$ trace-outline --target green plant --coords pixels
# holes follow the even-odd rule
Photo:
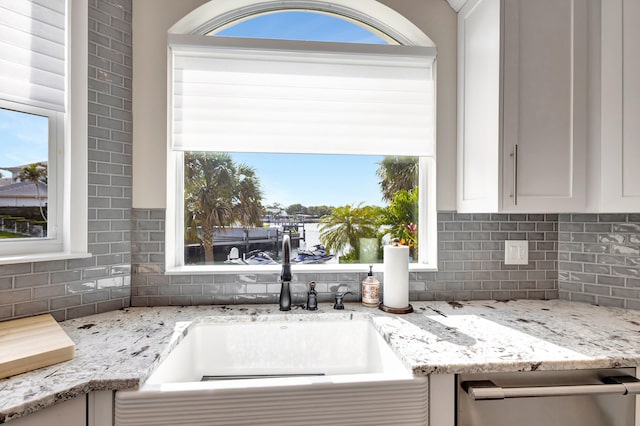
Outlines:
[[[411,190],[401,190],[395,193],[388,207],[382,210],[378,224],[386,227],[386,233],[390,234],[394,239],[399,237],[401,244],[409,246],[411,256],[416,256],[418,247],[418,188]]]

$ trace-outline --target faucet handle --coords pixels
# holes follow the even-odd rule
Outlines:
[[[353,294],[351,291],[347,291],[343,293],[336,293],[335,298],[335,305],[334,303],[333,309],[340,310],[344,310],[343,299],[347,294]]]

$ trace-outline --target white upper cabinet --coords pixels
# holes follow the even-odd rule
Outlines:
[[[458,168],[457,207],[460,212],[522,211],[527,212],[571,212],[585,210],[587,123],[587,17],[586,0],[469,0],[459,12],[458,65],[459,80],[458,97]]]
[[[601,134],[599,151],[601,172],[600,202],[596,210],[604,212],[640,212],[640,24],[640,0],[607,0],[602,2],[601,53],[601,103]]]

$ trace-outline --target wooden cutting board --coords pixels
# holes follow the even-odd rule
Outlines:
[[[50,314],[45,314],[32,317],[0,322],[0,379],[54,364],[72,359],[75,352],[75,344]]]

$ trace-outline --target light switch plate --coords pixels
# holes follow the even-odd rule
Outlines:
[[[510,265],[524,265],[528,264],[528,241],[524,240],[506,240],[505,243],[505,264]]]

